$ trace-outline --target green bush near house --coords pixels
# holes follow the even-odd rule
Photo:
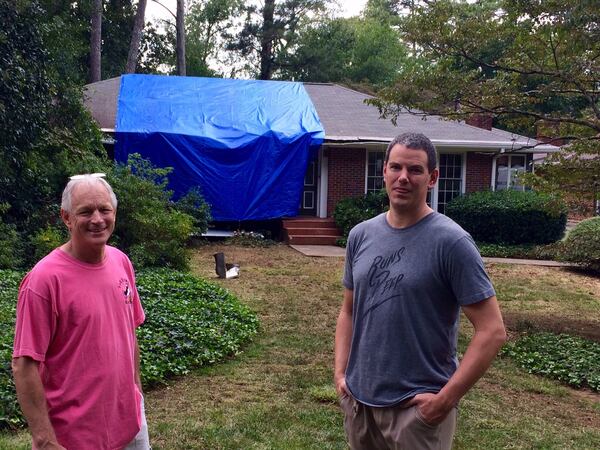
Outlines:
[[[595,217],[581,222],[573,229],[568,233],[562,244],[558,255],[560,260],[577,263],[589,269],[600,272],[600,217]]]
[[[518,245],[494,244],[479,242],[476,243],[482,256],[487,257],[512,258],[544,260],[558,260],[558,252],[561,247],[561,243],[559,242],[543,245],[522,244]]]
[[[567,211],[564,202],[555,196],[528,191],[501,190],[503,191],[483,191],[455,198],[446,206],[446,214],[454,220],[470,233],[476,241],[497,244],[546,244],[560,240],[563,236],[567,219]]]
[[[171,201],[173,193],[167,189],[168,177],[172,168],[157,168],[138,154],[129,155],[127,164],[117,164],[108,178],[118,199],[117,218],[115,232],[113,238],[115,245],[128,254],[136,267],[168,267],[176,269],[187,269],[189,256],[186,244],[192,234],[200,234],[206,230],[210,215],[210,209],[198,190],[194,190],[177,202]]]
[[[354,226],[361,222],[369,219],[387,210],[389,202],[385,188],[380,191],[375,193],[368,193],[367,195],[360,197],[344,199],[337,203],[333,214],[336,224],[342,231],[344,238],[347,238],[350,231]]]
[[[240,351],[241,346],[256,334],[259,326],[257,316],[227,291],[220,287],[188,274],[166,269],[139,271],[137,285],[146,315],[146,321],[137,331],[141,354],[141,364],[142,380],[145,386],[163,382],[170,376],[186,374],[195,367],[213,363]],[[16,428],[25,424],[24,420],[17,402],[11,369],[11,360],[18,287],[24,273],[0,269],[0,428]]]

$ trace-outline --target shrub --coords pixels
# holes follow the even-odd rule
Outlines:
[[[192,187],[190,191],[176,202],[175,207],[180,211],[190,216],[194,219],[193,226],[193,234],[199,236],[208,229],[208,225],[211,220],[210,205],[206,203],[199,187]]]
[[[182,208],[188,211],[192,210],[196,215],[192,216],[178,209],[171,200],[172,192],[166,189],[171,168],[155,168],[149,161],[144,159],[137,153],[129,156],[127,164],[117,164],[110,180],[119,201],[114,239],[117,246],[128,253],[136,267],[170,267],[180,269],[188,268],[188,253],[185,245],[196,226],[202,227],[202,216],[205,224],[208,220],[208,208],[205,203],[198,208],[194,208],[193,202],[199,203],[200,199],[195,194],[182,204]]]
[[[386,190],[382,190],[376,193],[369,193],[362,197],[344,199],[337,203],[333,215],[337,226],[341,229],[343,236],[347,238],[350,231],[354,226],[361,222],[369,219],[387,210],[388,206],[388,200]]]
[[[478,242],[477,245],[482,256],[488,257],[511,258],[536,259],[541,260],[557,260],[557,254],[560,243],[555,243],[544,245],[533,245],[529,244],[515,245],[493,244]]]
[[[5,428],[14,428],[25,423],[17,401],[16,396],[11,367],[17,293],[19,284],[24,274],[20,272],[8,270],[0,270],[0,429]]]
[[[588,387],[600,393],[600,344],[579,337],[575,337],[564,334],[557,335],[545,332],[534,334],[526,335],[515,342],[507,344],[503,350],[503,354],[510,356],[522,367],[530,373],[538,374],[564,382],[575,387]]]
[[[547,244],[561,239],[564,233],[567,217],[567,212],[563,201],[556,197],[546,194],[541,194],[531,191],[523,191],[504,190],[494,192],[488,191],[478,192],[455,198],[446,206],[446,214],[459,224],[472,235],[475,240],[488,243],[515,244]]]
[[[2,219],[3,214],[8,210],[9,206],[7,203],[0,203],[0,269],[5,268],[9,269],[12,268],[19,267],[22,262],[22,242],[19,235],[16,230],[15,225],[4,223]]]
[[[595,217],[581,222],[567,234],[566,238],[562,244],[559,254],[559,258],[564,261],[573,262],[580,264],[585,267],[595,271],[600,272],[600,217]]]
[[[37,231],[30,240],[33,250],[33,257],[34,261],[37,261],[45,256],[53,250],[61,245],[68,240],[68,233],[65,227],[58,227],[50,225]]]
[[[184,374],[195,367],[216,362],[240,351],[241,345],[248,341],[258,330],[258,319],[250,310],[224,289],[193,276],[165,269],[142,271],[138,273],[137,285],[146,315],[146,321],[137,331],[141,354],[142,382],[147,386],[165,381],[168,376]],[[17,402],[10,364],[14,331],[16,299],[19,283],[24,274],[20,272],[0,270],[0,428],[14,428],[25,423]]]

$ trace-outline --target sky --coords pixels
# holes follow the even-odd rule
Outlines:
[[[346,17],[350,17],[358,15],[363,8],[367,0],[338,0],[337,2],[340,6],[340,11],[339,16]],[[147,1],[146,20],[159,19],[172,19],[172,16],[161,6],[152,0]],[[160,3],[168,7],[175,15],[176,9],[176,0],[160,0]],[[185,2],[189,4],[189,0]]]

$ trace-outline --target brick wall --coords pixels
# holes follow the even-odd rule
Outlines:
[[[484,190],[489,190],[491,186],[492,172],[492,153],[484,154],[469,152],[467,155],[467,159],[466,178],[465,189],[467,193]]]
[[[365,188],[366,152],[365,148],[330,148],[325,150],[328,157],[328,185],[327,216],[332,217],[336,203],[344,198],[360,196],[364,194]]]

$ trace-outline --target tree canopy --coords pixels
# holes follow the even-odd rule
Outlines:
[[[481,0],[476,2],[439,0],[434,2],[417,2],[402,22],[403,41],[413,43],[415,63],[404,68],[393,86],[380,92],[380,98],[375,103],[385,116],[394,118],[404,107],[419,115],[435,114],[455,119],[463,118],[476,114],[488,114],[501,121],[506,128],[533,136],[539,131],[553,143],[569,143],[565,152],[556,155],[545,172],[545,183],[538,182],[538,187],[561,189],[558,179],[548,175],[569,165],[568,176],[580,178],[585,183],[569,183],[589,193],[599,192],[600,157],[600,26],[600,11],[593,0]]]

